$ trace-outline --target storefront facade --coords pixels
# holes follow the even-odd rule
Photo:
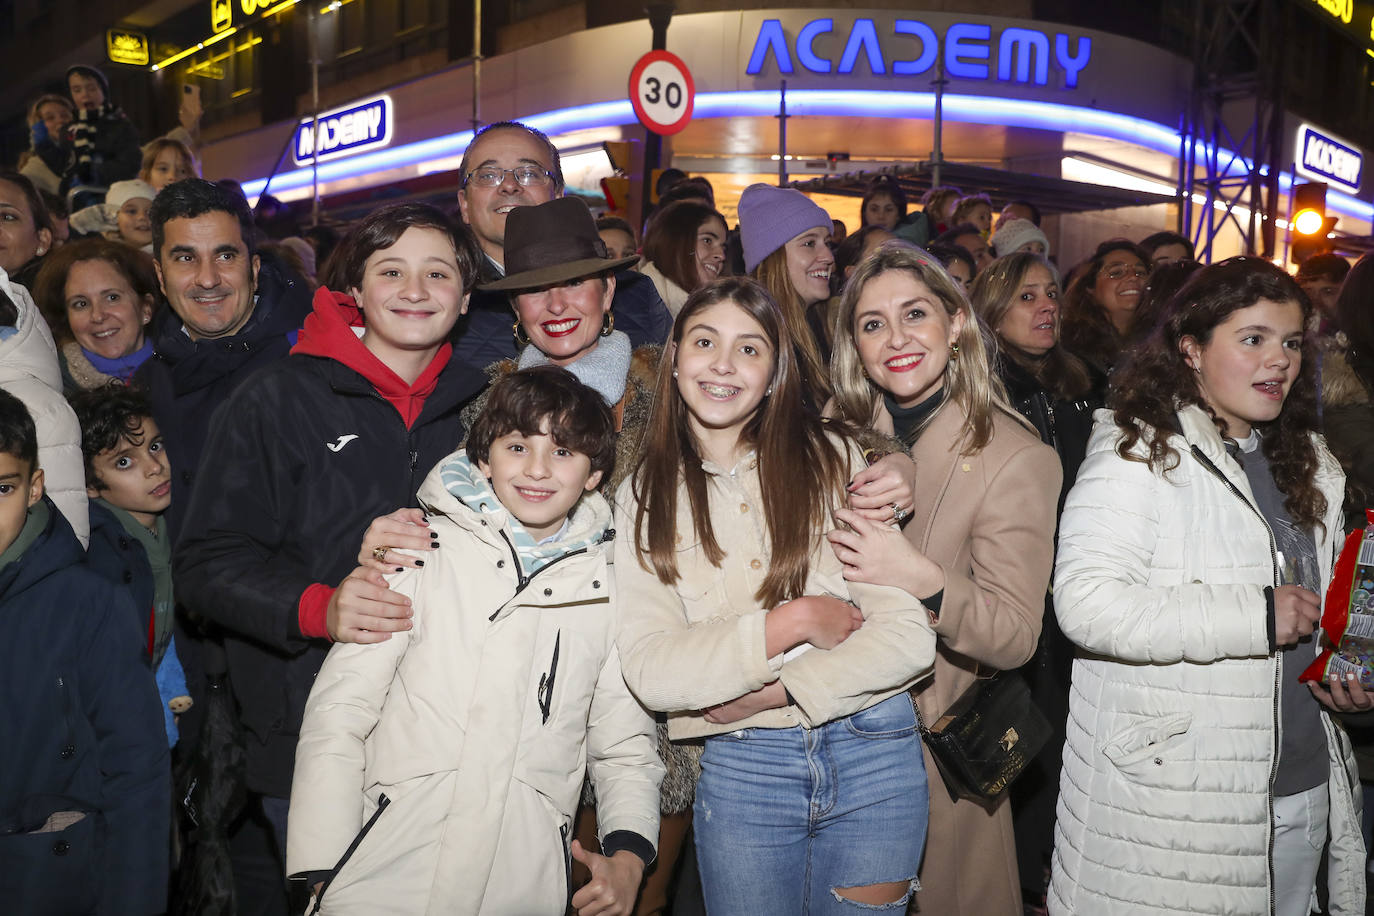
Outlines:
[[[694,115],[686,129],[665,140],[663,162],[711,178],[728,217],[741,190],[755,180],[778,182],[780,163],[791,180],[928,160],[934,147],[935,81],[944,73],[941,143],[944,160],[1170,195],[1177,189],[1182,121],[1193,79],[1189,62],[1158,47],[1116,35],[1041,22],[953,13],[805,9],[676,15],[668,31],[667,47],[688,65],[696,86]],[[579,31],[483,61],[478,81],[470,64],[458,65],[331,107],[313,134],[308,125],[278,124],[215,141],[203,151],[206,173],[240,175],[250,197],[267,191],[284,200],[308,198],[316,185],[324,198],[456,170],[475,121],[521,120],[547,132],[563,151],[570,188],[593,195],[610,168],[601,143],[645,138],[626,93],[633,62],[650,47],[650,26],[642,21]],[[1176,225],[1173,205],[1153,206],[1062,215],[1047,226],[1058,249],[1072,259],[1101,237],[1135,237]],[[1311,154],[1355,181],[1332,189],[1328,204],[1345,231],[1367,234],[1374,211],[1349,162],[1360,151],[1336,139]],[[857,222],[858,200],[841,196],[821,201],[837,217]],[[1242,241],[1235,232],[1218,236],[1213,257],[1238,252]],[[784,80],[787,116],[785,150],[778,139]],[[1286,159],[1300,158],[1295,123]]]

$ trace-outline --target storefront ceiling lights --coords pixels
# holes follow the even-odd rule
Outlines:
[[[196,44],[151,66],[149,71],[156,72],[235,33],[239,27],[231,27]],[[262,18],[266,18],[283,11],[295,5],[300,0],[284,0],[263,12]]]
[[[151,71],[157,71],[215,43],[232,35],[237,31],[237,27],[232,27],[222,32],[218,33],[195,45],[165,59],[151,66]]]
[[[1182,142],[1177,130],[1133,116],[1102,110],[1034,100],[946,94],[943,99],[944,117],[951,121],[1090,134],[1135,144],[1177,157]],[[928,120],[933,117],[934,97],[932,93],[865,90],[794,90],[787,93],[788,116],[844,117],[861,116]],[[319,165],[320,182],[356,177],[383,170],[422,164],[434,158],[460,155],[472,139],[472,131],[464,131]],[[637,119],[628,100],[615,100],[544,112],[518,119],[552,136],[579,130],[635,124]],[[779,109],[779,93],[774,90],[698,93],[693,118],[772,117]],[[1328,208],[1368,222],[1374,222],[1374,205],[1334,191],[1328,195]],[[280,173],[272,179],[272,190],[290,190],[311,185],[311,169],[303,168]],[[266,178],[244,182],[243,189],[250,199],[262,194]],[[1230,151],[1221,150],[1218,159],[1239,164],[1244,161]],[[1291,176],[1281,172],[1278,182],[1284,191],[1291,185]],[[1210,152],[1199,143],[1195,152],[1200,158]]]

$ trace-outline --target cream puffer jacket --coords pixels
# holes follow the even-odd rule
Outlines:
[[[35,422],[39,446],[38,461],[44,472],[45,491],[62,512],[85,548],[89,540],[89,521],[80,428],[76,416],[64,397],[58,354],[51,332],[26,288],[12,281],[0,268],[0,287],[12,300],[18,311],[16,333],[0,342],[0,387],[24,402]]]
[[[425,553],[426,566],[391,576],[391,588],[414,599],[414,628],[377,645],[335,644],[315,681],[299,740],[289,816],[287,874],[338,869],[322,897],[325,914],[563,914],[567,899],[568,846],[584,773],[589,771],[597,792],[600,836],[624,829],[656,843],[661,772],[652,720],[625,687],[614,642],[614,604],[603,545],[565,553],[527,577],[514,553],[504,508],[482,513],[447,491],[440,476],[448,458],[428,475],[419,492],[441,547]],[[597,492],[581,498],[563,541],[575,545],[607,529],[610,507]]]
[[[1060,788],[1049,912],[1056,914],[1262,914],[1271,912],[1271,780],[1279,741],[1278,654],[1269,650],[1265,588],[1276,584],[1278,565],[1268,525],[1259,513],[1244,471],[1227,452],[1213,420],[1195,406],[1177,413],[1182,432],[1170,441],[1179,454],[1179,466],[1159,477],[1143,462],[1123,460],[1114,450],[1121,437],[1109,411],[1099,411],[1087,454],[1061,518],[1054,590],[1059,625],[1081,651],[1073,666],[1070,715]],[[1359,820],[1360,799],[1353,757],[1344,731],[1323,714],[1330,768],[1330,913],[1364,913],[1364,853]],[[1324,527],[1314,531],[1323,584],[1329,580],[1341,537],[1342,472],[1319,439],[1316,483],[1327,500]]]
[[[864,614],[865,624],[832,650],[811,649],[786,660],[766,657],[764,620],[768,610],[754,597],[769,568],[768,540],[756,458],[749,456],[731,470],[704,461],[712,528],[725,557],[720,568],[712,566],[696,542],[685,485],[679,487],[677,520],[679,582],[668,587],[638,561],[634,549],[635,502],[632,477],[621,483],[616,502],[617,525],[616,580],[622,608],[619,644],[627,683],[648,708],[669,713],[669,729],[672,739],[701,737],[751,727],[813,727],[858,712],[909,688],[930,673],[935,656],[935,636],[921,602],[900,589],[845,581],[842,567],[822,532],[817,533],[804,594],[850,599]],[[700,710],[734,699],[780,679],[796,704],[768,710],[727,725],[707,723]],[[850,468],[865,466],[856,446],[849,449]]]

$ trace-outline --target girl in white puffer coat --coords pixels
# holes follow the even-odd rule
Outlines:
[[[1203,269],[1172,299],[1161,322],[1114,377],[1109,412],[1102,411],[1062,517],[1054,593],[1062,631],[1081,649],[1075,662],[1048,909],[1054,914],[1309,914],[1323,847],[1328,850],[1329,913],[1364,913],[1365,886],[1356,773],[1348,739],[1326,710],[1369,709],[1372,697],[1341,684],[1311,689],[1296,680],[1316,652],[1313,635],[1340,538],[1344,477],[1316,430],[1313,371],[1304,358],[1303,331],[1311,306],[1291,278],[1263,260],[1237,257]]]

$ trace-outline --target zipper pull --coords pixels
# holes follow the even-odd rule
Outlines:
[[[418,461],[418,450],[410,450],[410,470],[414,471],[416,469]]]

